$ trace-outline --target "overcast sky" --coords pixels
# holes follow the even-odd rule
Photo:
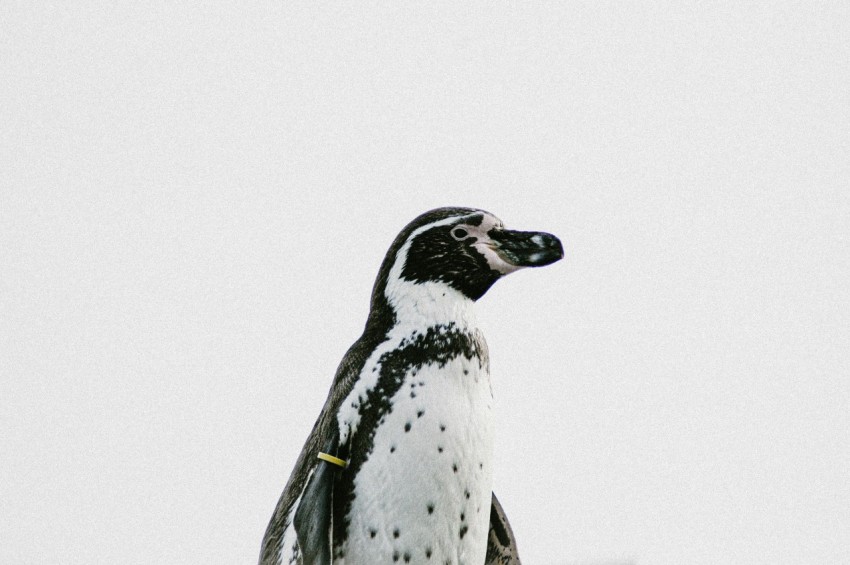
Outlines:
[[[498,283],[477,305],[490,346],[498,424],[495,483],[528,565],[627,562],[641,565],[850,563],[850,4],[844,2],[696,3],[414,3],[262,2],[181,6],[159,2],[5,2],[0,5],[0,545],[2,564],[252,564],[278,496],[324,400],[338,362],[365,322],[371,285],[385,251],[399,230],[422,211],[447,204],[485,208],[514,228],[551,231],[563,240],[567,257],[549,268],[519,272]]]

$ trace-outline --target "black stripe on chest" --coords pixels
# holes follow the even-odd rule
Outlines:
[[[383,354],[373,370],[380,371],[376,385],[369,391],[359,407],[360,422],[348,446],[348,466],[341,475],[335,491],[335,516],[344,517],[342,527],[334,527],[334,546],[336,551],[340,552],[347,535],[349,520],[348,516],[354,497],[354,478],[373,450],[376,431],[383,422],[386,415],[392,412],[391,400],[401,388],[408,372],[430,364],[436,364],[441,368],[454,359],[463,356],[470,360],[477,360],[481,368],[488,366],[488,355],[486,346],[479,336],[459,330],[454,323],[429,327],[425,333],[415,332],[402,340],[397,348]]]

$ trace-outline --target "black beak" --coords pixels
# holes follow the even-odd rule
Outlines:
[[[563,247],[559,239],[551,234],[543,232],[526,232],[498,229],[489,231],[488,236],[496,244],[495,251],[507,262],[518,267],[538,267],[548,265],[562,259],[564,255]]]

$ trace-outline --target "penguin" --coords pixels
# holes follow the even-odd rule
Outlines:
[[[371,296],[371,307],[363,333],[342,358],[323,408],[301,452],[263,537],[259,565],[361,565],[402,563],[440,565],[516,565],[520,563],[514,536],[503,510],[492,491],[493,405],[487,345],[476,323],[475,304],[499,278],[523,268],[545,266],[564,258],[560,240],[549,233],[510,231],[493,214],[476,208],[435,208],[417,217],[398,234],[382,262]]]

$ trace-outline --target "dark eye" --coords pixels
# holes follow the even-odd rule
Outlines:
[[[451,232],[453,237],[458,240],[462,240],[466,238],[468,235],[468,231],[462,228],[456,228]]]

